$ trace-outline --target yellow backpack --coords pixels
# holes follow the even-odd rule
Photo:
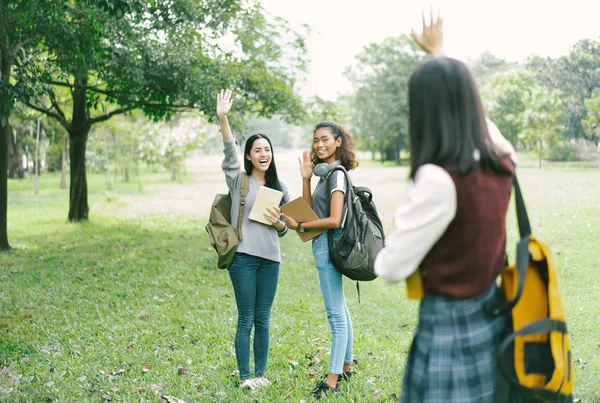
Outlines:
[[[495,402],[509,402],[511,394],[519,396],[523,402],[573,402],[574,376],[570,340],[567,330],[561,293],[559,288],[558,269],[548,246],[531,234],[531,230],[525,205],[516,175],[513,182],[520,239],[517,245],[516,264],[507,266],[501,275],[501,288],[507,300],[492,304],[488,308],[492,315],[510,313],[511,325],[510,332],[502,342],[499,352],[499,371],[496,386]]]

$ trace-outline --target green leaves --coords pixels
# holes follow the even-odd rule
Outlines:
[[[357,58],[357,66],[347,70],[346,75],[353,84],[356,91],[353,98],[352,109],[354,131],[359,141],[359,145],[372,151],[380,151],[382,161],[390,158],[399,163],[401,150],[406,150],[408,146],[408,83],[409,77],[425,55],[408,36],[390,38],[379,44],[369,44]]]

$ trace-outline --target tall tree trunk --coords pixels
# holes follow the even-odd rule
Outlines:
[[[401,139],[401,134],[398,134],[394,142],[394,153],[395,165],[399,166],[401,164],[400,153],[401,149],[400,145]]]
[[[37,125],[36,144],[35,164],[35,168],[34,189],[34,194],[38,194],[38,190],[39,170],[39,145],[40,125],[40,121],[38,117]]]
[[[543,146],[543,140],[540,134],[539,141],[539,169],[542,169],[542,164]]]
[[[70,200],[68,221],[75,222],[89,219],[89,209],[87,197],[87,185],[85,156],[86,148],[86,142],[89,129],[84,132],[77,132],[73,131],[69,132],[70,145],[69,150],[71,163],[70,168]]]
[[[75,222],[89,219],[89,209],[87,195],[86,160],[86,144],[91,125],[87,114],[85,98],[86,92],[87,78],[80,78],[77,83],[73,91],[73,116],[70,130],[69,131],[70,148],[69,152],[70,158],[70,201],[68,221]]]
[[[67,137],[63,136],[62,158],[61,167],[61,182],[60,186],[61,190],[66,188],[66,176],[67,154]]]
[[[11,248],[8,241],[7,224],[7,206],[8,208],[7,191],[8,146],[9,134],[9,119],[12,108],[12,101],[6,97],[5,93],[0,93],[0,130],[0,251],[9,250]],[[0,81],[2,85],[7,87],[10,85],[11,63],[7,50],[4,46],[0,46]],[[4,44],[6,38],[0,38],[0,45]]]
[[[112,190],[111,178],[110,173],[110,164],[109,143],[109,137],[107,133],[105,136],[105,171],[107,187],[107,190],[110,191]]]
[[[15,179],[23,179],[25,175],[23,160],[23,155],[22,136],[19,130],[15,130],[10,124],[8,130],[8,178]]]

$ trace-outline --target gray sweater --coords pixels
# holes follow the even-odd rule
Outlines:
[[[242,239],[239,244],[237,252],[259,257],[273,261],[280,262],[280,249],[277,230],[272,226],[267,225],[250,220],[248,216],[251,211],[259,189],[261,186],[256,179],[250,176],[250,187],[246,199],[242,224]],[[222,167],[232,199],[231,220],[233,228],[237,228],[239,212],[241,177],[241,167],[237,155],[237,151],[235,146],[235,142],[224,142],[224,158]],[[284,194],[282,204],[290,201],[291,196],[287,186],[284,182],[279,180]]]

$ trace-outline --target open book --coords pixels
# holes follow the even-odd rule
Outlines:
[[[295,199],[285,204],[280,207],[283,213],[297,221],[308,222],[319,219],[317,216],[302,196]],[[326,230],[320,229],[314,229],[301,233],[297,232],[303,242],[305,242],[322,234]]]
[[[249,214],[249,219],[268,225],[272,225],[272,223],[264,217],[264,213],[266,212],[267,208],[274,207],[278,207],[280,203],[283,196],[283,192],[276,190],[264,186],[260,186],[258,193],[253,205],[252,209]]]

